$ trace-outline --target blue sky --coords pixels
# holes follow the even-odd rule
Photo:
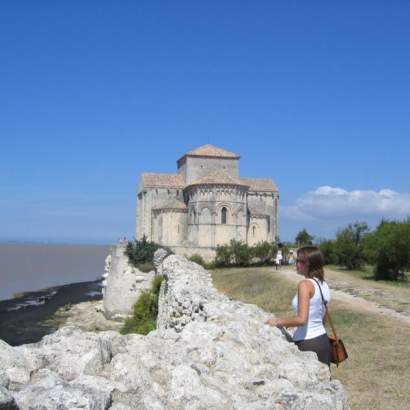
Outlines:
[[[177,158],[192,148],[210,143],[241,154],[241,175],[252,177],[272,176],[281,192],[281,239],[292,240],[297,231],[305,227],[317,237],[332,237],[338,228],[359,219],[374,225],[381,217],[400,218],[410,214],[409,152],[410,148],[410,5],[408,1],[327,2],[275,1],[120,1],[34,1],[5,0],[0,3],[0,137],[2,158],[0,164],[0,239],[84,242],[113,242],[121,235],[133,236],[135,228],[134,216],[138,175],[144,171],[175,172]]]

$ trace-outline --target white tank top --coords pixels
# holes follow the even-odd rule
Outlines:
[[[297,328],[293,336],[294,341],[300,341],[314,338],[326,333],[323,323],[323,319],[325,315],[325,308],[323,304],[320,291],[317,282],[312,278],[307,279],[313,282],[315,289],[314,296],[310,299],[308,321],[304,326],[297,327]],[[318,279],[324,298],[328,303],[330,300],[330,290],[325,280],[321,283]],[[295,314],[298,312],[298,295],[296,294],[292,300],[292,307]]]

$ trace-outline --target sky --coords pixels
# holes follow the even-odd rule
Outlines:
[[[280,191],[280,240],[293,240],[298,231],[305,228],[317,238],[332,238],[340,227],[357,220],[367,221],[372,228],[381,218],[398,219],[410,215],[410,3],[406,1],[310,1],[254,1],[229,0],[207,1],[41,1],[5,0],[0,3],[0,240],[94,243],[111,243],[123,236],[132,237],[135,233],[136,190],[141,172],[176,172],[176,159],[193,148],[210,143],[241,155],[241,175],[247,177],[272,177]]]

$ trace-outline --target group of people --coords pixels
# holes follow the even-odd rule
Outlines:
[[[330,301],[330,290],[324,278],[324,258],[319,248],[314,246],[306,246],[297,250],[296,265],[297,273],[304,277],[299,283],[297,289],[297,293],[292,300],[292,307],[294,315],[288,318],[276,319],[269,319],[266,323],[271,326],[275,326],[279,328],[296,327],[293,337],[293,341],[301,351],[312,351],[316,353],[319,361],[330,366],[330,360],[331,348],[324,324],[324,320],[326,311],[325,305]]]

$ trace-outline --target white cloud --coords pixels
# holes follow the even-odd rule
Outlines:
[[[308,192],[301,197],[297,199],[293,205],[282,207],[282,215],[287,219],[303,221],[311,221],[325,218],[344,217],[358,218],[373,217],[398,218],[410,215],[410,194],[397,192],[390,189],[383,189],[379,191],[365,190],[358,190],[348,191],[339,187],[321,186],[315,190]]]

